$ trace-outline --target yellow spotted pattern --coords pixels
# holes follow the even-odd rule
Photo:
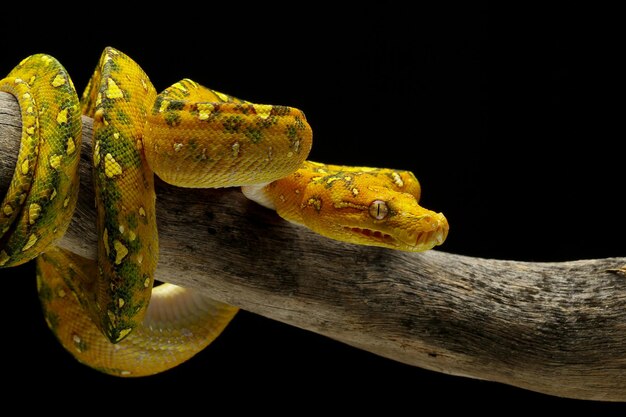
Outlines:
[[[302,112],[290,107],[253,104],[206,88],[186,78],[158,95],[145,72],[128,56],[112,48],[106,48],[80,101],[65,70],[53,57],[41,54],[28,57],[0,82],[0,89],[14,95],[20,103],[23,129],[19,157],[11,185],[0,206],[0,267],[15,266],[37,257],[39,292],[48,325],[60,341],[78,360],[104,372],[120,376],[148,375],[170,368],[192,356],[215,338],[236,312],[236,308],[172,286],[159,290],[156,302],[151,303],[153,279],[158,257],[153,171],[172,184],[188,187],[220,187],[262,183],[280,178],[296,170],[306,158],[311,147],[312,133]],[[71,219],[78,192],[77,170],[81,143],[80,112],[94,119],[93,155],[94,185],[97,206],[98,258],[95,263],[54,248],[54,243],[65,231]],[[165,309],[177,308],[171,315],[178,318],[181,307],[166,307],[182,297],[192,298],[194,306],[204,305],[202,312],[185,305],[186,315],[173,324],[159,319]]]
[[[81,142],[80,106],[75,90],[65,69],[55,58],[39,53],[25,59],[0,81],[0,90],[15,95],[20,105],[22,120],[22,135],[17,165],[10,186],[0,205],[0,266],[12,266],[24,263],[37,256],[64,234],[70,222],[78,193],[77,173],[79,156],[75,149]]]

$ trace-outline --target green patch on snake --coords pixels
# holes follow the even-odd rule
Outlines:
[[[126,328],[136,327],[138,324],[133,316],[145,305],[143,301],[135,302],[131,295],[133,291],[138,291],[139,288],[133,288],[128,281],[134,282],[139,281],[133,278],[127,277],[125,282],[123,288],[118,288],[111,293],[112,297],[111,301],[106,306],[107,313],[107,318],[111,325],[119,330]],[[118,301],[123,299],[123,302]]]
[[[120,66],[116,60],[112,59],[107,59],[105,62],[102,70],[102,74],[105,74],[113,72],[120,72],[121,70]]]
[[[273,105],[272,107],[271,114],[273,115],[280,116],[284,116],[289,114],[290,112],[290,108],[286,106],[277,105]]]
[[[286,128],[286,134],[291,146],[293,147],[296,142],[296,141],[300,142],[300,139],[298,135],[298,131],[299,129],[294,125],[288,125]]]
[[[181,100],[170,100],[167,109],[169,111],[180,111],[184,109],[185,107],[186,102]]]
[[[54,97],[54,102],[57,103],[59,108],[69,108],[76,112],[78,110],[78,106],[75,107],[76,103],[72,98],[67,96],[73,91],[71,87],[66,83],[56,89],[61,90],[62,94],[59,94]]]
[[[121,109],[117,108],[115,113],[116,119],[117,121],[129,126],[133,123],[129,115]]]
[[[121,191],[117,185],[111,181],[105,181],[106,177],[104,173],[100,174],[104,178],[100,179],[105,186],[100,189],[100,196],[103,202],[103,205],[106,212],[106,217],[108,222],[113,222],[117,217],[119,213],[118,203],[121,199]],[[108,223],[103,226],[108,229],[114,230],[118,230],[118,224],[114,223]]]
[[[294,124],[297,130],[302,130],[306,129],[305,123],[303,121],[301,117],[297,116],[295,116],[294,119]]]
[[[293,149],[294,152],[299,153],[300,153],[301,146],[301,142],[300,137],[298,137],[293,140],[290,140],[290,149]]]
[[[241,116],[237,115],[233,115],[231,116],[227,116],[223,122],[222,123],[224,130],[228,133],[238,133],[240,129],[243,124],[243,120]]]
[[[99,135],[95,139],[100,141],[100,152],[101,160],[104,160],[104,156],[109,153],[112,154],[116,162],[125,170],[129,168],[138,168],[142,166],[142,161],[134,146],[136,145],[128,139],[127,141],[124,135],[120,133],[120,139],[114,138],[115,131],[111,128],[107,128]],[[104,165],[101,164],[102,169],[104,170]]]
[[[41,236],[46,236],[46,242],[56,237],[57,231],[53,230],[49,230],[62,209],[63,205],[62,199],[54,199],[50,197],[55,195],[49,190],[58,190],[62,185],[62,180],[60,172],[48,167],[45,179],[39,184],[31,189],[31,199],[27,202],[29,206],[38,206],[36,222],[27,221],[20,223],[15,223],[12,228],[11,237],[5,244],[8,253],[16,255],[16,259],[27,257],[32,253],[41,253]],[[35,194],[40,198],[34,199]],[[32,237],[36,237],[35,241]]]
[[[195,154],[199,149],[199,147],[197,139],[193,138],[189,138],[186,144],[186,146]]]
[[[249,104],[239,103],[235,106],[235,110],[240,113],[246,115],[247,115],[253,112],[254,111],[254,107],[251,105]]]
[[[158,95],[152,107],[152,115],[154,115],[158,114],[161,107],[162,103],[165,98],[161,95]]]
[[[93,106],[87,108],[93,108],[94,110],[99,109],[103,110],[106,118],[109,113],[115,106],[115,100],[107,99],[105,95],[105,90],[102,90],[99,94],[103,97],[101,101],[96,105],[97,99],[95,98],[83,105],[83,109],[86,106]]]
[[[107,233],[102,237],[105,247],[110,248],[114,248],[114,241],[120,240],[119,225],[118,219],[119,211],[116,204],[110,205],[105,203],[105,214],[102,220],[104,221],[103,230]],[[116,252],[107,248],[107,257],[112,266],[116,259]],[[104,197],[102,201],[107,201]]]
[[[252,127],[247,127],[244,131],[244,135],[248,138],[249,138],[252,143],[256,144],[262,141],[263,139],[263,134],[261,129]]]
[[[116,317],[107,317],[108,322],[105,323],[107,335],[112,342],[116,343],[120,341],[130,333],[132,329],[136,328],[138,324],[131,321],[125,320],[118,316]]]
[[[61,132],[61,137],[65,139],[63,143],[67,143],[67,139],[71,138],[74,139],[72,136],[74,132],[73,133],[73,128],[71,125],[67,124],[68,125],[63,125],[58,127],[58,128]],[[79,117],[72,114],[68,117]],[[65,151],[63,155],[66,155]]]
[[[114,293],[115,295],[115,300],[121,298],[125,300],[124,310],[131,309],[132,305],[129,301],[133,298],[132,294],[136,293],[144,289],[144,279],[142,279],[142,272],[138,265],[127,257],[121,264],[116,266],[116,271],[119,275],[127,278],[121,286],[117,287]],[[119,304],[114,304],[117,309]]]
[[[256,125],[261,129],[268,129],[274,125],[278,122],[278,118],[273,115],[271,115],[264,119],[262,118],[257,118],[255,122]]]
[[[180,114],[176,112],[169,112],[169,111],[164,114],[164,119],[168,126],[173,127],[177,126],[180,124],[181,118]]]
[[[136,230],[136,229],[138,226],[137,215],[133,213],[131,214],[129,214],[126,219],[128,223],[129,228],[132,230]]]
[[[125,245],[129,252],[129,254],[135,254],[139,252],[142,248],[141,239],[138,237],[134,238],[136,239],[131,240],[129,239],[124,241],[123,244]]]

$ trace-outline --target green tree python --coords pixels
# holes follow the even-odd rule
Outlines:
[[[0,267],[9,267],[37,259],[37,286],[47,325],[65,348],[81,363],[115,376],[143,376],[165,371],[187,360],[214,340],[238,311],[237,307],[214,301],[194,291],[169,284],[152,287],[158,259],[158,238],[155,217],[154,173],[170,184],[182,187],[241,187],[247,197],[277,212],[282,218],[309,228],[322,235],[347,242],[410,251],[426,251],[444,242],[449,229],[444,215],[420,207],[420,186],[412,172],[389,169],[329,165],[306,160],[312,145],[312,131],[302,111],[286,106],[254,104],[207,88],[185,78],[158,94],[144,71],[131,58],[112,48],[105,49],[80,101],[68,73],[56,59],[46,54],[31,55],[16,66],[0,83],[0,89],[17,97],[22,117],[22,136],[15,172],[0,207]],[[98,243],[96,262],[54,247],[70,223],[78,194],[78,167],[81,142],[81,113],[94,118],[93,157],[93,179],[96,196]]]

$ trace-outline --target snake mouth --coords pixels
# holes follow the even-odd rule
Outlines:
[[[431,230],[419,232],[411,238],[402,239],[381,231],[358,227],[344,227],[344,230],[359,237],[361,241],[372,245],[389,247],[411,251],[425,251],[440,245],[446,240],[448,230],[447,225],[441,225]]]
[[[397,245],[396,239],[392,236],[386,233],[377,230],[373,230],[365,228],[353,227],[343,227],[350,232],[361,236],[367,239],[394,246]]]

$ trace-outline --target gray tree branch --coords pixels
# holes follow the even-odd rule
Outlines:
[[[474,258],[436,251],[408,253],[341,243],[321,237],[282,220],[274,213],[247,200],[237,189],[180,190],[157,180],[157,214],[160,237],[160,261],[157,274],[159,280],[199,289],[212,297],[266,317],[306,329],[403,363],[451,374],[496,381],[557,396],[626,402],[626,257],[555,263],[533,263]],[[84,137],[80,200],[71,227],[59,245],[93,259],[95,243],[93,196],[90,168],[91,119],[84,118]],[[17,154],[21,125],[17,102],[9,95],[0,93],[0,193],[11,178]]]

